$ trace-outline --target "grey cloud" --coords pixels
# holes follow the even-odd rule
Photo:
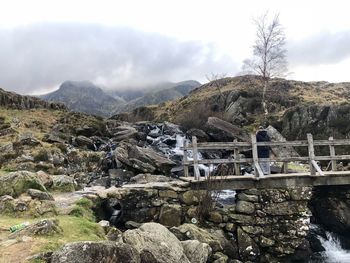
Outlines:
[[[315,35],[309,37],[300,41],[291,41],[288,45],[289,60],[291,65],[308,65],[327,64],[331,64],[339,62],[349,57],[350,55],[350,31],[344,31],[340,32],[333,33],[325,32],[321,32]]]
[[[119,85],[132,85],[167,80],[177,80],[201,78],[209,72],[234,72],[237,68],[230,58],[217,55],[214,45],[194,41],[182,42],[175,39],[152,33],[147,33],[128,28],[116,27],[109,27],[91,24],[38,24],[7,30],[0,30],[0,82],[0,87],[26,94],[56,86],[66,80],[89,80],[96,81],[110,87],[115,87]]]

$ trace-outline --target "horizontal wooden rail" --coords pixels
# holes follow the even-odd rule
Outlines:
[[[192,144],[187,143],[181,148],[185,154],[189,151],[192,152],[193,160],[189,160],[186,155],[183,159],[184,171],[185,176],[188,176],[188,166],[194,166],[195,176],[199,180],[199,174],[198,165],[225,164],[234,164],[234,170],[236,175],[239,175],[240,171],[240,164],[249,163],[253,165],[255,172],[255,177],[259,177],[263,176],[263,172],[260,166],[260,163],[267,162],[283,162],[283,171],[287,173],[288,162],[293,162],[297,161],[309,163],[310,171],[310,175],[316,175],[316,171],[320,175],[325,175],[316,161],[330,161],[328,168],[331,164],[332,171],[336,171],[336,160],[350,160],[350,155],[335,155],[335,146],[350,146],[350,139],[340,139],[336,140],[331,137],[327,140],[313,140],[313,136],[311,134],[307,134],[307,140],[291,141],[280,141],[258,142],[256,140],[256,136],[252,134],[250,142],[237,142],[237,140],[230,142],[213,142],[197,143],[196,137],[192,137]],[[282,157],[258,158],[258,146],[281,147],[308,147],[308,156],[292,156]],[[230,157],[226,159],[203,159],[199,160],[198,155],[199,150],[231,150],[234,154]],[[314,146],[328,146],[331,155],[325,156],[315,156]],[[242,158],[239,154],[239,149],[247,151],[248,150],[252,150],[252,158]]]
[[[252,144],[248,142],[210,142],[206,143],[197,143],[197,150],[213,150],[228,149],[232,149],[240,147],[252,147]],[[305,139],[300,141],[287,141],[261,142],[257,142],[257,146],[270,146],[272,147],[277,146],[281,146],[304,147],[308,146],[308,143]],[[339,140],[317,140],[313,141],[314,146],[350,146],[350,139],[341,139]],[[186,150],[184,149],[190,150],[193,148],[193,144],[189,144],[185,147],[180,147],[181,150]]]

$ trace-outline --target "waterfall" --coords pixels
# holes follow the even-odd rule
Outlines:
[[[342,245],[340,239],[336,233],[325,231],[323,235],[318,234],[317,237],[325,251],[324,251],[317,253],[316,259],[314,259],[310,260],[310,263],[322,262],[333,263],[349,263],[350,261],[350,250],[345,249]],[[311,225],[311,228],[316,229],[320,229],[320,227],[316,225]]]
[[[341,243],[339,239],[335,234],[330,232],[326,232],[327,239],[320,237],[319,238],[320,241],[325,250],[322,254],[326,262],[335,263],[349,263],[350,261],[350,250],[346,250],[342,248]]]

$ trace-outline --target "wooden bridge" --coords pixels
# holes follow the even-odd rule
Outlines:
[[[282,141],[260,142],[256,142],[256,137],[253,133],[251,136],[251,142],[215,142],[197,143],[197,138],[193,135],[191,144],[187,143],[182,147],[184,154],[183,160],[184,170],[184,175],[181,179],[191,183],[192,188],[200,189],[204,189],[208,188],[208,180],[210,180],[211,187],[215,189],[238,189],[261,188],[273,188],[303,186],[340,185],[350,185],[350,171],[337,171],[337,161],[344,160],[350,160],[350,155],[336,155],[335,146],[350,146],[350,139],[344,139],[336,140],[331,137],[327,140],[313,140],[312,134],[307,134],[307,140],[295,141]],[[307,147],[308,156],[285,156],[281,157],[273,156],[269,158],[258,158],[258,146],[281,147]],[[199,165],[203,164],[207,165],[224,164],[234,164],[234,174],[222,176],[209,176],[209,178],[200,176]],[[209,150],[225,150],[232,151],[233,155],[226,159],[199,159],[199,152],[207,151]],[[264,175],[259,162],[283,162],[281,173],[277,174]],[[309,168],[307,172],[288,173],[288,162],[306,162]],[[254,175],[241,175],[241,171],[240,166],[243,164],[251,164],[254,168]],[[329,147],[329,155],[325,156],[315,156],[315,147],[325,147]],[[252,153],[252,158],[241,158],[240,153],[243,149],[250,149]],[[323,171],[317,161],[329,161],[327,168]],[[189,167],[193,165],[193,176],[189,176]],[[186,152],[191,151],[193,158],[189,159]]]

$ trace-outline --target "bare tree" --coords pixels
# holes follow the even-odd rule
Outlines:
[[[224,109],[226,106],[226,100],[224,95],[223,94],[221,89],[224,85],[222,81],[219,80],[225,78],[227,74],[225,73],[221,74],[217,73],[211,73],[210,75],[206,75],[206,79],[214,85],[214,87],[218,90],[220,97],[221,101],[222,99],[224,103]]]
[[[266,115],[268,113],[265,101],[265,95],[269,79],[275,77],[283,77],[287,71],[287,62],[286,55],[287,51],[285,47],[286,43],[286,40],[283,28],[279,21],[279,14],[275,15],[271,22],[268,20],[268,11],[265,14],[253,20],[256,27],[256,38],[255,43],[253,46],[253,58],[244,60],[243,65],[243,70],[250,73],[256,74],[261,76],[263,81],[263,107]]]

